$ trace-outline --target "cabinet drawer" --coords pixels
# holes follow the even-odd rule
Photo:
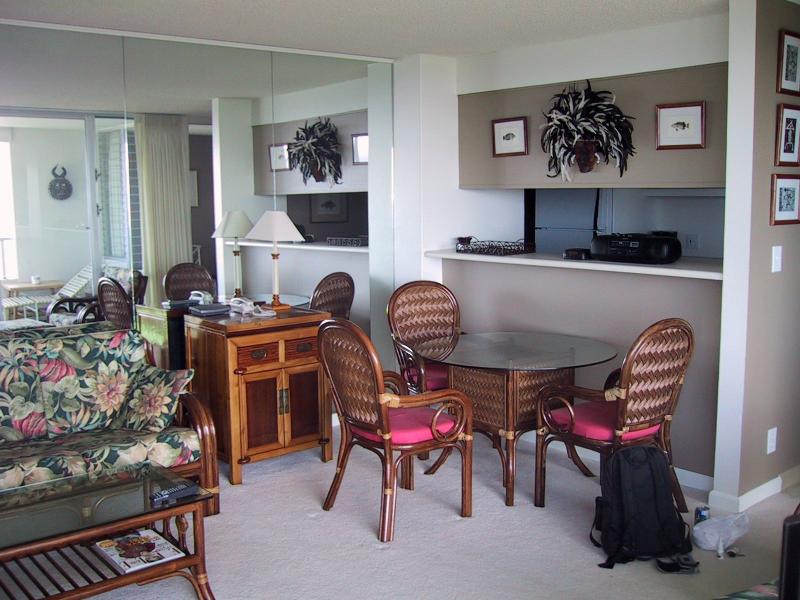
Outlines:
[[[285,340],[285,360],[287,361],[305,358],[316,358],[317,354],[317,337],[308,337],[291,340]]]
[[[238,349],[237,356],[237,363],[240,368],[279,361],[279,345],[277,341],[270,343],[248,346],[244,346]]]

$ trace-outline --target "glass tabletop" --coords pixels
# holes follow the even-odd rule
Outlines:
[[[463,334],[459,336],[429,340],[415,346],[414,350],[424,358],[455,366],[507,370],[549,370],[587,366],[608,361],[616,356],[617,350],[614,346],[589,338],[552,333],[532,332],[493,332],[487,333]]]
[[[78,531],[99,525],[154,512],[166,507],[178,506],[212,497],[211,493],[199,487],[196,494],[175,500],[158,502],[149,498],[152,492],[191,482],[160,466],[148,464],[103,471],[98,474],[83,474],[0,491],[0,548],[5,548]]]

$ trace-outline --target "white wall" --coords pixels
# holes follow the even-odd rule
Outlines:
[[[395,135],[395,284],[399,285],[410,280],[423,278],[441,281],[441,260],[424,258],[426,250],[454,247],[456,236],[473,235],[481,239],[515,240],[523,236],[523,194],[521,190],[504,191],[494,190],[462,190],[458,188],[458,106],[456,88],[456,59],[425,55],[419,55],[396,62],[394,71]]]
[[[85,180],[84,137],[83,129],[43,129],[13,128],[11,138],[11,156],[19,274],[20,279],[27,280],[33,275],[39,275],[42,279],[67,280],[84,266],[90,263],[91,230],[87,228],[88,214]],[[67,168],[67,178],[73,186],[72,196],[66,200],[55,200],[49,195],[48,186],[53,177],[51,170],[57,163]]]
[[[485,54],[459,57],[457,93],[462,94],[484,91],[630,74],[706,64],[725,62],[728,57],[728,14],[720,14],[711,16],[625,31],[619,31]]]
[[[274,99],[269,96],[255,99],[253,103],[253,125],[258,125],[283,122],[304,119],[311,119],[326,115],[333,115],[363,110],[367,108],[368,86],[368,78],[363,78],[289,93],[276,95]],[[273,101],[275,114],[273,115]]]

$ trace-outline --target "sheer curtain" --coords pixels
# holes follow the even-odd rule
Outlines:
[[[178,263],[191,261],[191,220],[188,194],[189,154],[188,125],[185,117],[168,115],[143,114],[135,116],[135,133],[137,141],[137,155],[142,213],[142,237],[144,272],[150,279],[147,302],[155,302],[164,298],[163,278],[169,268]]]

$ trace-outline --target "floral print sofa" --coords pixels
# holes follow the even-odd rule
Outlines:
[[[31,330],[0,340],[0,490],[48,480],[149,462],[169,468],[184,476],[198,479],[201,486],[219,495],[215,429],[207,411],[193,395],[182,392],[194,374],[191,370],[166,371],[148,364],[144,339],[135,331],[113,329],[103,322],[65,328]],[[209,507],[209,514],[217,514],[219,505],[217,495]]]

